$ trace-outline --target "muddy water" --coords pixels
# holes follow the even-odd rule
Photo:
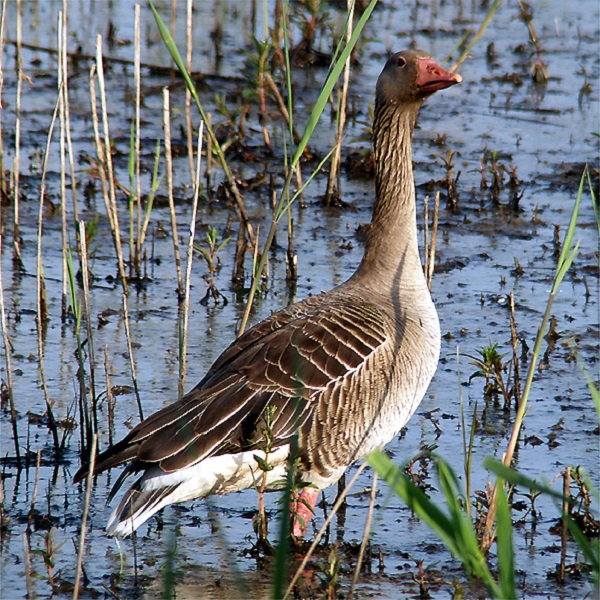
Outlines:
[[[415,166],[420,224],[424,196],[443,191],[433,290],[444,336],[440,367],[418,413],[388,450],[401,463],[425,447],[434,446],[462,474],[461,396],[469,416],[476,407],[480,423],[474,443],[473,490],[482,490],[490,477],[481,465],[485,456],[502,456],[515,414],[483,396],[483,379],[469,379],[476,369],[467,358],[492,342],[510,358],[509,294],[514,291],[518,336],[531,349],[556,267],[556,235],[566,229],[584,163],[591,164],[598,191],[598,4],[587,0],[581,3],[539,2],[533,19],[550,77],[547,85],[535,85],[528,74],[534,54],[516,5],[503,6],[461,70],[465,82],[432,98],[422,111],[415,139]],[[79,462],[79,431],[67,438],[65,456],[58,464],[52,457],[52,439],[42,419],[45,407],[38,361],[35,319],[37,236],[41,158],[56,99],[56,56],[42,49],[23,50],[25,74],[21,129],[21,227],[24,273],[12,269],[12,209],[3,201],[3,280],[21,447],[42,455],[36,493],[35,455],[24,470],[16,470],[9,414],[4,405],[0,423],[5,511],[9,519],[2,533],[2,597],[11,598],[26,594],[68,596],[75,576],[76,549],[83,507],[83,490],[70,482]],[[103,594],[156,596],[164,585],[163,567],[174,544],[177,597],[268,596],[270,571],[250,555],[257,495],[252,491],[170,508],[141,529],[134,549],[129,539],[118,545],[102,533],[110,510],[103,504],[116,473],[98,476],[91,503],[84,564],[90,590]],[[568,465],[582,466],[598,486],[598,423],[581,368],[598,377],[598,232],[588,193],[583,200],[577,236],[581,243],[573,268],[562,285],[553,309],[558,337],[534,383],[517,466],[530,476],[550,481]],[[349,170],[341,176],[345,208],[325,210],[318,200],[325,190],[326,178],[320,175],[305,193],[307,208],[292,207],[299,278],[294,291],[285,282],[284,230],[271,257],[269,286],[256,303],[252,322],[289,303],[340,283],[354,271],[363,250],[357,227],[369,221],[373,195],[372,181],[352,177]],[[96,192],[83,201],[83,186],[94,180],[84,156],[94,154],[89,103],[89,60],[71,64],[71,115],[81,217],[89,222],[99,214],[98,230],[91,242],[93,344],[96,352],[96,393],[101,395],[100,444],[108,444],[103,352],[106,347],[113,387],[132,385],[112,241],[97,179]],[[442,60],[467,31],[475,31],[486,13],[470,3],[404,2],[387,2],[372,15],[352,78],[350,104],[357,109],[350,121],[343,157],[369,147],[364,139],[374,82],[388,51],[416,44]],[[171,239],[159,233],[171,223],[164,201],[152,213],[147,283],[128,297],[135,359],[144,412],[148,414],[176,398],[178,366],[178,309]],[[419,561],[423,561],[425,587],[433,597],[447,597],[458,588],[475,597],[457,563],[423,525],[380,484],[372,542],[373,558],[358,590],[362,597],[395,597],[419,594]],[[225,120],[216,110],[214,92],[225,93],[230,109],[241,103],[242,71],[252,32],[251,3],[205,2],[195,4],[194,70],[208,74],[200,96],[217,123]],[[43,254],[50,318],[44,341],[45,382],[58,420],[74,414],[78,392],[74,323],[61,323],[62,260],[60,211],[45,210]],[[527,597],[582,597],[591,590],[589,579],[574,572],[562,586],[550,576],[560,559],[560,537],[549,529],[557,523],[557,507],[543,497],[536,500],[537,520],[533,520],[526,497],[517,496],[515,539],[519,586]],[[228,304],[199,304],[206,291],[206,266],[198,256],[194,261],[188,389],[232,340],[244,306],[244,296],[231,287],[234,241],[224,248],[216,281]],[[132,60],[133,3],[88,1],[69,3],[70,50],[93,55],[95,34],[106,34],[109,21],[117,27],[115,44],[104,43],[106,56]],[[112,63],[106,70],[117,179],[126,185],[133,74],[130,64]],[[270,125],[275,156],[266,158],[254,107],[246,129],[249,152],[233,165],[241,180],[273,173],[275,187],[281,183],[282,127],[274,108]],[[156,137],[161,137],[161,87],[170,82],[168,74],[144,70],[142,119],[144,183],[147,192]],[[354,545],[362,536],[370,495],[358,493],[349,497],[345,521],[334,522],[329,541],[339,540],[342,591],[350,585]],[[59,2],[23,2],[23,42],[42,48],[55,48]],[[2,122],[6,169],[12,169],[16,102],[15,49],[9,42],[3,53],[4,85]],[[326,71],[313,67],[294,70],[296,123],[301,130]],[[199,232],[209,225],[234,238],[237,229],[226,230],[234,211],[214,195],[200,205]],[[168,66],[168,60],[149,10],[142,8],[143,63]],[[183,232],[191,215],[187,158],[175,159],[176,213]],[[270,213],[268,184],[243,192],[252,222],[267,227]],[[115,437],[123,436],[139,418],[134,393],[118,395],[115,411]],[[497,201],[482,187],[481,160],[487,155],[486,181],[492,183],[490,153],[495,152],[505,172]],[[55,138],[49,159],[48,198],[60,204],[59,147]],[[315,155],[323,156],[332,144],[334,121],[327,112],[312,143]],[[458,179],[456,209],[445,208],[446,152],[454,151],[452,177]],[[174,132],[183,124],[181,86],[172,88]],[[429,486],[437,486],[430,463],[417,463],[413,469]],[[221,23],[223,59],[216,60],[210,32]],[[8,39],[15,40],[15,6],[9,2],[5,25]],[[35,500],[28,559],[23,548],[31,504]],[[53,583],[43,560],[49,539],[53,546]],[[344,17],[330,7],[327,26],[340,28]],[[567,566],[580,562],[574,544],[568,545]],[[178,40],[184,40],[184,7],[179,5]],[[272,538],[276,529],[276,498],[270,498]],[[372,485],[368,470],[358,481],[356,492]],[[507,183],[513,167],[520,182],[515,191]],[[315,595],[323,594],[316,574],[310,584]],[[518,212],[508,206],[514,193],[520,196]],[[322,50],[330,48],[329,37],[316,38]],[[217,168],[210,183],[216,188],[221,173]],[[122,223],[126,223],[127,205],[122,196]],[[326,564],[326,554],[315,561],[315,569]],[[171,7],[161,2],[159,9],[167,16]],[[264,30],[259,13],[255,32]]]

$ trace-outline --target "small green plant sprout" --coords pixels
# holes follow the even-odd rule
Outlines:
[[[259,103],[259,119],[263,134],[265,147],[270,151],[272,147],[267,126],[268,119],[267,114],[267,96],[266,92],[267,82],[267,75],[271,64],[275,49],[270,40],[260,41],[253,37],[252,41],[253,45],[253,50],[246,53],[246,57],[244,74],[248,83],[242,94],[245,100],[249,101],[258,99]]]
[[[469,378],[469,383],[476,377],[485,377],[484,396],[488,398],[501,393],[506,402],[506,406],[510,406],[510,392],[507,388],[505,383],[503,374],[506,370],[507,365],[503,359],[507,354],[500,354],[497,349],[497,344],[490,342],[490,346],[477,349],[478,357],[467,355],[472,359],[469,363],[478,368]]]
[[[267,538],[268,536],[268,524],[264,501],[264,495],[266,490],[268,473],[275,468],[269,462],[269,456],[272,452],[273,441],[272,428],[273,420],[277,407],[274,405],[268,405],[263,412],[264,425],[263,432],[265,442],[264,449],[265,457],[263,458],[257,454],[253,455],[254,460],[257,462],[259,470],[263,473],[258,489],[259,499],[258,503],[259,509],[258,513],[253,520],[254,529],[258,537],[257,547],[261,550],[268,554],[273,554],[273,549]]]
[[[341,563],[338,552],[338,548],[339,544],[336,541],[332,546],[327,559],[327,563],[320,567],[321,571],[320,578],[328,600],[330,599],[337,598],[337,589],[339,586],[339,576],[341,565]]]
[[[229,241],[230,237],[225,238],[218,244],[218,233],[216,228],[210,226],[206,232],[205,241],[205,246],[195,245],[196,249],[201,253],[207,264],[208,272],[204,277],[209,286],[204,297],[199,302],[205,306],[211,299],[216,305],[223,301],[223,305],[227,305],[227,299],[217,288],[215,282],[215,274],[221,269],[221,263],[218,255]]]

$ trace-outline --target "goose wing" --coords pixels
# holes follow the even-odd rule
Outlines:
[[[274,446],[286,444],[310,418],[328,386],[360,371],[368,357],[386,342],[385,319],[378,309],[351,296],[337,295],[323,301],[321,296],[316,296],[273,315],[249,330],[224,351],[200,383],[177,402],[158,411],[140,423],[122,440],[98,455],[94,472],[100,472],[120,464],[132,461],[129,472],[142,469],[151,464],[157,464],[167,473],[190,466],[210,456],[265,447],[267,426]],[[84,466],[76,475],[76,480],[82,479],[87,470]],[[264,411],[268,405],[274,407],[271,411]]]

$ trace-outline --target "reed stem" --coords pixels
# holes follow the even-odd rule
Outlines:
[[[172,234],[175,261],[177,278],[177,286],[178,300],[181,302],[184,296],[179,240],[176,215],[173,192],[173,172],[172,159],[171,136],[170,111],[170,96],[168,88],[163,88],[163,121],[165,150],[168,198],[171,218]]]
[[[73,595],[73,600],[78,600],[81,583],[81,578],[83,570],[83,556],[85,544],[86,530],[91,494],[93,478],[96,456],[96,452],[98,435],[94,433],[92,440],[90,453],[89,468],[86,480],[86,490],[81,527],[77,561],[77,565]]]
[[[192,214],[190,221],[189,236],[186,267],[186,279],[183,312],[183,333],[181,346],[179,388],[179,397],[182,398],[185,383],[185,379],[187,371],[187,351],[190,295],[193,255],[199,192],[201,185],[201,170],[202,142],[204,123],[201,121],[198,133],[198,142],[196,168],[194,176],[194,192]]]

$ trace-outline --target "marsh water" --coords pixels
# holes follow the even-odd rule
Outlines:
[[[464,83],[433,96],[422,109],[413,144],[419,227],[423,230],[425,197],[441,193],[435,272],[432,288],[443,332],[440,366],[418,411],[388,450],[398,465],[433,447],[464,480],[461,400],[469,424],[476,409],[478,420],[472,459],[472,497],[495,478],[481,466],[485,456],[502,457],[515,415],[496,394],[487,395],[472,358],[494,343],[508,364],[512,355],[509,298],[513,292],[523,379],[585,163],[598,193],[599,71],[599,3],[541,1],[535,4],[532,19],[548,74],[547,83],[534,83],[530,72],[537,55],[516,1],[502,6],[460,70]],[[36,312],[41,166],[57,98],[56,54],[59,2],[23,1],[23,83],[20,114],[20,225],[22,269],[13,262],[13,202],[2,198],[2,280],[19,443],[27,464],[17,468],[7,393],[7,366],[3,345],[1,437],[3,503],[1,597],[71,596],[84,502],[84,487],[71,482],[81,460],[78,421],[77,338],[73,319],[61,320],[63,269],[59,138],[56,131],[50,144],[41,248],[49,315],[43,335],[43,373],[40,368]],[[350,113],[342,153],[341,198],[337,206],[323,206],[327,174],[318,174],[291,211],[299,278],[293,287],[286,279],[287,235],[283,221],[269,263],[269,278],[253,305],[252,324],[290,303],[342,283],[357,267],[363,248],[361,226],[369,222],[375,186],[358,159],[369,150],[368,131],[375,80],[389,52],[415,45],[443,61],[466,34],[476,32],[488,9],[477,2],[389,1],[378,6],[366,27],[352,71],[349,96]],[[109,425],[104,354],[115,393],[114,439],[119,439],[139,420],[111,232],[95,167],[89,81],[97,34],[105,35],[106,83],[116,179],[127,188],[130,125],[132,120],[134,2],[83,0],[68,3],[69,61],[70,120],[81,220],[98,223],[90,240],[91,312],[101,447],[107,447]],[[256,558],[252,520],[258,504],[255,490],[169,507],[141,528],[136,539],[117,542],[103,533],[111,509],[104,504],[116,473],[98,475],[92,492],[84,554],[85,596],[161,596],[167,571],[175,573],[173,588],[178,598],[269,597],[270,559]],[[597,417],[583,371],[598,383],[598,229],[589,192],[584,190],[576,237],[581,242],[574,262],[554,301],[552,330],[546,338],[515,463],[522,472],[562,490],[562,473],[567,466],[582,467],[597,487],[600,482]],[[263,36],[262,3],[208,1],[194,2],[193,71],[202,74],[197,90],[215,125],[238,121],[246,101],[250,106],[241,147],[229,155],[253,226],[266,233],[272,216],[272,190],[280,190],[284,173],[284,124],[273,100],[266,101],[273,153],[264,150],[256,100],[247,101],[245,72],[253,36]],[[130,328],[140,398],[146,416],[177,398],[180,314],[163,159],[159,168],[161,183],[150,219],[144,280],[128,296]],[[359,597],[482,596],[441,543],[385,486],[378,483],[370,556],[356,591]],[[218,192],[223,172],[213,164],[210,185],[200,199],[197,236],[201,244],[208,227],[216,228],[220,240],[232,236],[219,255],[222,266],[214,278],[222,301],[201,303],[208,288],[206,263],[198,252],[193,260],[186,390],[193,386],[236,335],[251,281],[252,255],[247,253],[243,285],[231,284],[238,222],[231,200]],[[532,512],[530,498],[516,494],[513,511],[518,586],[525,598],[581,598],[592,593],[591,580],[574,541],[567,544],[565,582],[556,581],[557,564],[561,561],[560,511],[551,499],[539,497]],[[174,147],[184,148],[184,88],[168,73],[169,58],[149,8],[142,4],[142,193],[149,193],[157,137],[162,140],[162,87],[171,85]],[[339,595],[348,591],[368,509],[372,474],[367,468],[348,498],[345,517],[333,521],[327,547],[311,563],[304,595],[326,596],[325,571],[334,546],[341,564]],[[3,55],[2,128],[5,170],[13,170],[17,102],[16,3],[8,1]],[[326,75],[326,66],[299,63],[293,67],[295,124],[301,132]],[[184,150],[174,158],[175,203],[182,247],[186,246],[192,208],[190,168]],[[328,107],[310,144],[315,159],[302,167],[305,179],[332,147],[336,117]],[[340,34],[346,17],[342,6],[331,4],[315,39],[316,50],[331,52],[333,31]],[[56,459],[46,417],[44,384],[66,440],[63,456]],[[431,461],[415,461],[412,473],[441,502]],[[176,5],[176,40],[184,52],[185,2]],[[128,236],[128,197],[120,190],[118,200],[125,244]],[[267,498],[272,540],[277,537],[277,495]],[[297,3],[291,45],[301,40],[304,5]],[[168,21],[172,4],[158,1],[155,6]],[[450,200],[445,182],[449,171],[457,190]],[[71,191],[67,185],[69,220],[73,219]],[[326,491],[328,511],[338,490]],[[273,25],[274,4],[267,2],[269,25]],[[322,509],[314,519],[317,528],[324,522]]]

